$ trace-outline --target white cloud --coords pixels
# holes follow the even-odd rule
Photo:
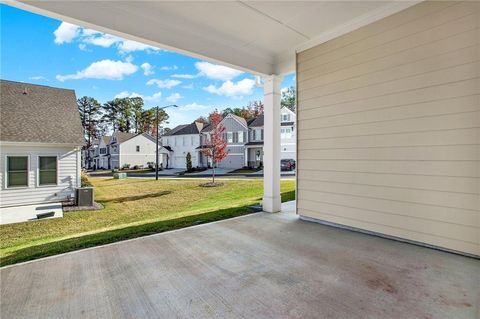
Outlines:
[[[122,41],[122,39],[118,37],[107,34],[101,33],[97,33],[93,35],[83,38],[82,41],[83,43],[90,44],[107,48],[113,45],[114,44]]]
[[[54,31],[55,38],[54,42],[57,44],[69,43],[73,41],[74,39],[80,35],[81,28],[75,25],[66,22],[62,22],[58,28]]]
[[[192,83],[187,85],[182,86],[182,88],[187,89],[193,89],[194,87]]]
[[[152,79],[146,82],[147,85],[156,85],[160,88],[164,88],[169,89],[178,85],[182,82],[181,81],[168,79],[166,80]]]
[[[185,111],[190,111],[205,110],[211,108],[205,105],[202,105],[195,102],[193,102],[193,103],[182,106],[180,106],[180,110]]]
[[[193,79],[197,77],[198,77],[198,75],[188,74],[174,74],[170,77],[177,78],[189,79]]]
[[[91,29],[86,29],[63,21],[58,28],[54,32],[55,38],[54,42],[57,44],[69,43],[76,39],[79,42],[85,45],[78,47],[82,50],[86,49],[85,44],[107,48],[116,45],[120,54],[127,54],[136,51],[146,51],[151,52],[158,51],[161,49],[132,40],[128,40],[112,35],[101,32]]]
[[[175,103],[182,98],[184,98],[178,93],[174,93],[172,94],[165,99],[169,102],[174,103]]]
[[[136,97],[140,97],[145,101],[152,102],[156,102],[160,101],[162,94],[161,92],[157,92],[153,94],[150,96],[145,96],[135,92],[130,93],[127,91],[123,91],[114,96],[114,98]]]
[[[198,62],[194,64],[198,70],[200,75],[206,76],[208,78],[216,80],[228,81],[244,73],[244,72],[227,67],[220,65],[213,64],[208,62]]]
[[[159,49],[136,41],[130,40],[123,40],[123,41],[119,43],[118,48],[121,53],[127,53],[137,51],[141,51],[148,50],[157,51],[161,49]]]
[[[88,49],[86,44],[82,43],[81,42],[78,46],[80,50],[87,52],[91,52],[92,51]]]
[[[30,80],[45,81],[49,81],[46,77],[38,75],[39,76],[33,76],[29,77]]]
[[[164,71],[177,70],[178,68],[178,66],[174,65],[172,66],[164,66],[160,67],[160,70]]]
[[[144,71],[144,75],[147,76],[154,74],[153,70],[153,66],[150,64],[146,62],[144,63],[140,66],[143,70]]]
[[[244,79],[235,83],[231,81],[225,81],[222,85],[218,87],[211,85],[204,87],[204,90],[210,93],[230,97],[241,97],[247,95],[251,95],[255,84],[255,81],[251,79]]]
[[[63,75],[56,75],[57,80],[62,81],[74,79],[74,80],[78,79],[89,78],[97,79],[120,80],[125,76],[130,75],[134,73],[138,70],[137,66],[129,62],[115,61],[106,59],[99,61],[93,63],[83,70],[76,72],[78,73]]]
[[[86,28],[82,29],[82,35],[85,36],[90,36],[98,34],[102,34],[102,32],[91,29],[84,29]]]

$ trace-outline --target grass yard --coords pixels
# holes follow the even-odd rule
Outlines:
[[[157,181],[150,179],[137,179],[115,180],[111,178],[92,178],[91,181],[95,188],[96,200],[104,205],[104,210],[71,212],[65,213],[64,218],[36,221],[0,226],[1,237],[0,248],[0,266],[6,265],[131,238],[132,238],[252,213],[247,206],[260,202],[263,192],[263,180],[222,180],[225,186],[217,188],[202,188],[197,185],[206,181],[189,179],[175,180],[164,179]],[[295,180],[281,180],[282,201],[294,200],[295,196]]]

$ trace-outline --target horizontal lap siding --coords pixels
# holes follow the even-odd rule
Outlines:
[[[416,241],[473,254],[480,255],[480,214],[479,209],[480,157],[480,4],[473,2],[425,2],[298,54],[297,61],[298,103],[298,211],[300,215]]]
[[[0,180],[1,184],[0,197],[0,207],[24,205],[46,202],[64,201],[69,196],[74,195],[74,191],[77,186],[77,152],[72,148],[40,147],[2,146],[0,162]],[[29,188],[16,188],[5,189],[5,155],[30,155],[29,172]],[[58,156],[58,185],[54,186],[41,187],[37,187],[37,179],[38,157],[43,155],[48,156]]]

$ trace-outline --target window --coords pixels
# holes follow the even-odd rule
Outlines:
[[[38,168],[39,176],[39,180],[38,182],[39,186],[48,185],[57,185],[57,156],[39,156]]]
[[[238,134],[238,141],[236,142],[240,143],[243,143],[244,141],[244,133],[241,131],[239,131]]]
[[[191,144],[192,146],[195,145],[195,136],[192,135],[191,138]]]
[[[227,132],[227,143],[233,143],[233,132]]]
[[[28,187],[28,156],[7,156],[7,187]]]
[[[185,135],[183,138],[183,146],[186,146],[187,144],[187,138]]]
[[[106,154],[106,148],[100,148],[100,154]]]
[[[138,145],[136,145],[136,152],[140,152],[140,146]]]
[[[290,121],[290,114],[282,114],[281,116],[281,120],[282,122],[286,122]]]
[[[281,131],[281,138],[284,139],[290,138],[292,137],[292,133],[291,128],[282,128]]]

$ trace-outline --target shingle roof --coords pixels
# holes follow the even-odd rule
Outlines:
[[[116,139],[116,143],[120,144],[134,137],[139,134],[134,133],[124,132],[115,132],[114,135]]]
[[[234,114],[230,114],[227,116],[230,116],[234,118],[241,123],[246,127],[248,126],[247,124],[247,120],[246,122],[245,118],[238,116]]]
[[[261,115],[253,119],[253,121],[249,122],[249,127],[263,127],[264,125],[264,115]]]
[[[288,122],[281,122],[281,126],[293,126],[294,124],[294,122],[292,121]]]
[[[198,122],[192,122],[194,123],[184,125],[180,125],[176,127],[169,132],[164,135],[165,136],[177,135],[198,134],[202,131],[203,125],[202,123]]]
[[[76,102],[75,92],[71,90],[4,80],[0,80],[0,140],[5,141],[18,142],[60,143],[81,145],[85,144],[82,125]]]

